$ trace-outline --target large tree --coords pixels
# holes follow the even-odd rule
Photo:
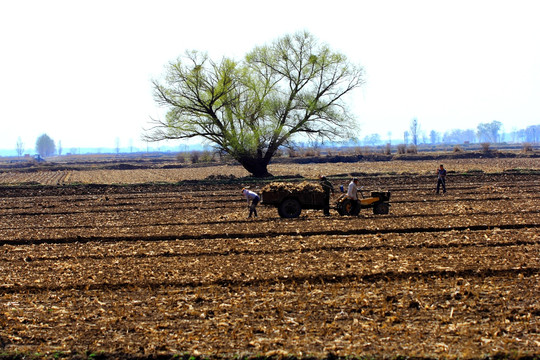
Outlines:
[[[185,56],[170,64],[164,81],[153,81],[155,100],[169,109],[164,119],[153,119],[153,128],[146,133],[145,138],[152,141],[169,139],[204,138],[220,151],[229,154],[256,177],[269,176],[267,166],[279,147],[289,145],[295,135],[303,135],[313,140],[332,140],[353,135],[355,127],[343,97],[363,83],[363,69],[349,62],[345,56],[320,43],[309,32],[300,32],[293,35],[287,35],[268,45],[256,47],[241,61],[225,58],[218,62],[213,61],[205,54],[195,51],[187,52]]]
[[[54,142],[47,134],[43,134],[37,138],[36,143],[36,151],[40,156],[44,157],[49,156],[54,154],[56,150],[56,147]]]

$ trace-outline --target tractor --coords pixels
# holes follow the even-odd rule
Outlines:
[[[354,216],[358,215],[361,209],[373,208],[373,213],[377,215],[380,214],[388,214],[390,206],[389,200],[391,195],[390,191],[372,191],[370,197],[365,198],[361,192],[362,198],[358,200],[357,207],[354,203],[355,200],[350,199],[346,194],[342,194],[338,199],[335,208],[341,216],[350,215]]]

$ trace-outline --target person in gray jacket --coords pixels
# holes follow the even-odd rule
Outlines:
[[[442,184],[443,194],[446,193],[446,168],[445,170],[443,165],[442,163],[437,171],[437,173],[438,177],[436,189],[436,194],[439,194],[440,188]]]

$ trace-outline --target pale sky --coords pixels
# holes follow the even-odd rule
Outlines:
[[[166,64],[190,49],[205,51],[218,61],[224,56],[240,59],[255,46],[268,43],[285,34],[306,30],[365,68],[366,84],[348,98],[361,128],[358,138],[378,132],[384,141],[390,131],[393,138],[401,138],[413,118],[417,118],[422,131],[476,128],[480,122],[502,121],[505,132],[540,123],[540,0],[458,0],[448,1],[426,0],[349,1],[279,0],[268,1],[92,0],[21,0],[13,1],[1,0],[0,5],[0,124],[0,149],[14,149],[19,136],[27,149],[34,149],[37,136],[45,132],[67,151],[71,148],[88,147],[114,148],[118,137],[121,146],[146,147],[141,140],[143,129],[149,127],[150,118],[163,116],[164,110],[156,106],[152,96],[151,79],[160,79]]]

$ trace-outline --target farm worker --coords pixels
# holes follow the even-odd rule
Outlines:
[[[440,187],[442,184],[443,194],[446,193],[446,188],[445,184],[446,180],[446,168],[445,170],[443,164],[441,164],[437,172],[438,177],[436,189],[436,194],[439,194]]]
[[[254,192],[244,188],[241,193],[246,197],[249,210],[249,213],[248,218],[251,218],[252,214],[256,217],[258,216],[257,214],[256,207],[257,205],[260,200],[260,198],[258,194]],[[251,200],[251,205],[250,203]]]
[[[326,177],[327,176],[321,176],[320,179],[320,183],[323,189],[324,193],[324,204],[323,211],[325,216],[329,216],[330,214],[329,210],[330,208],[330,193],[334,194],[334,188],[332,184]]]
[[[357,178],[353,178],[351,182],[349,183],[348,188],[347,195],[350,199],[354,200],[358,200],[358,180]]]
[[[352,210],[351,208],[351,213],[355,213],[359,206],[358,193],[358,180],[357,178],[353,178],[351,182],[350,182],[348,186],[347,197],[352,200],[353,200],[353,204],[354,208]]]

